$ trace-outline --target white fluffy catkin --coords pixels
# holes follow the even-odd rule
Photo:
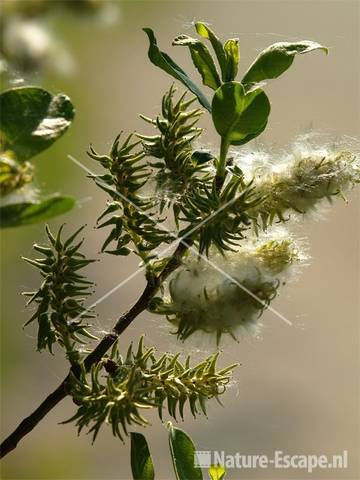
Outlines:
[[[350,151],[345,142],[320,146],[313,143],[311,138],[299,137],[292,146],[289,153],[285,152],[281,153],[260,151],[256,152],[249,152],[237,157],[236,161],[249,179],[253,178],[256,191],[264,200],[249,213],[255,217],[259,217],[263,220],[264,226],[271,224],[274,219],[285,220],[291,210],[300,213],[306,213],[315,209],[323,199],[330,201],[336,196],[341,196],[352,188],[355,184],[360,182],[360,157]]]
[[[222,334],[227,333],[236,339],[236,333],[239,329],[243,328],[252,330],[257,327],[257,321],[265,308],[276,295],[279,286],[294,265],[299,263],[303,257],[296,242],[287,234],[263,239],[254,243],[245,243],[238,252],[227,253],[226,257],[216,254],[210,257],[211,262],[227,274],[225,275],[203,260],[189,259],[183,269],[176,273],[169,285],[171,303],[166,304],[164,312],[168,314],[168,319],[176,326],[179,338],[184,340],[196,331],[201,331],[215,335],[218,344]]]

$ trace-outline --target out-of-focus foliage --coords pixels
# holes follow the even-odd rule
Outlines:
[[[59,215],[66,213],[75,206],[75,201],[72,197],[68,197],[57,195],[55,195],[43,200],[36,200],[10,203],[0,207],[1,228],[15,227],[38,223]]]
[[[34,74],[45,74],[53,71],[61,75],[71,74],[76,67],[76,63],[66,45],[66,40],[57,35],[56,28],[51,23],[52,19],[62,15],[74,20],[84,19],[91,20],[95,18],[97,22],[93,25],[113,23],[118,20],[120,3],[106,0],[2,0],[2,16],[0,20],[0,33],[2,40],[0,47],[0,75],[11,79],[20,76],[30,76]]]
[[[28,161],[50,146],[63,135],[71,124],[74,117],[74,108],[70,100],[66,95],[60,94],[54,96],[42,88],[36,87],[18,87],[3,92],[0,96],[0,191],[1,195],[0,206],[0,224],[2,228],[7,227],[21,226],[45,220],[68,211],[74,207],[74,199],[57,195],[44,199],[39,198],[38,192],[32,187],[33,173],[33,165]]]
[[[47,12],[56,10],[57,9],[69,9],[69,11],[79,11],[91,13],[97,11],[103,7],[107,0],[50,0],[52,1],[44,0],[3,0],[2,5],[3,13],[6,15],[14,14],[23,15],[27,17],[31,17],[43,14]]]
[[[33,179],[33,165],[29,162],[25,161],[20,163],[12,159],[10,154],[1,153],[0,162],[0,196],[2,197],[16,190],[20,189],[29,183],[31,183]]]
[[[0,95],[1,122],[0,127],[0,147],[2,155],[14,158],[19,162],[28,160],[47,148],[66,132],[74,118],[74,108],[69,98],[63,94],[53,95],[40,87],[18,87],[6,91]]]

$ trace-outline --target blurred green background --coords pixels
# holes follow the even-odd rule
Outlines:
[[[188,33],[193,21],[200,19],[211,23],[220,36],[240,37],[242,73],[261,49],[276,41],[311,39],[328,46],[331,50],[328,57],[318,52],[296,58],[293,67],[282,77],[266,87],[273,106],[268,129],[260,139],[272,145],[285,146],[298,134],[311,129],[322,130],[335,137],[344,134],[354,138],[359,134],[359,3],[355,1],[135,1],[113,2],[118,12],[116,21],[109,22],[63,14],[49,17],[49,24],[74,58],[74,71],[66,77],[53,73],[33,75],[30,82],[42,86],[54,93],[66,92],[78,110],[74,124],[62,139],[35,159],[37,184],[44,192],[59,191],[77,197],[77,207],[69,214],[50,223],[54,228],[65,221],[69,230],[87,222],[85,251],[96,257],[106,232],[93,230],[97,216],[103,211],[106,198],[80,168],[66,157],[69,153],[92,169],[97,167],[85,153],[90,141],[99,152],[106,152],[119,131],[149,131],[136,114],[157,115],[162,95],[172,80],[147,61],[147,41],[141,29],[145,25],[157,31],[160,46],[177,58],[183,67],[191,66],[187,51],[170,47],[171,40],[178,33]],[[265,313],[262,339],[241,338],[239,345],[228,338],[223,346],[223,363],[240,362],[233,385],[224,398],[225,409],[214,404],[209,407],[209,420],[201,417],[195,421],[188,414],[184,425],[200,450],[223,450],[227,453],[270,454],[276,449],[292,454],[335,454],[349,450],[349,468],[344,471],[317,470],[310,478],[355,479],[360,477],[358,462],[359,440],[359,194],[353,191],[349,204],[339,201],[319,220],[313,217],[296,226],[296,233],[309,239],[311,259],[298,281],[286,286],[273,306],[293,322],[291,328],[270,312]],[[52,391],[63,377],[67,367],[60,354],[53,357],[35,352],[35,330],[31,327],[22,332],[22,324],[30,317],[20,292],[37,288],[39,281],[38,273],[19,259],[21,255],[30,256],[32,243],[44,240],[43,224],[19,229],[9,229],[1,234],[2,435],[6,435]],[[74,413],[74,404],[67,398],[41,422],[1,464],[3,479],[130,479],[129,442],[124,445],[104,429],[95,444],[84,433],[78,438],[73,425],[57,425]],[[200,345],[190,341],[179,345],[163,319],[145,312],[126,332],[120,342],[124,346],[144,332],[147,343],[156,345],[159,350],[194,352],[195,356],[203,356],[215,347],[204,340]],[[103,254],[100,263],[88,268],[89,276],[97,282],[96,300],[136,269],[138,261],[133,258],[112,258]],[[99,333],[108,329],[121,312],[134,302],[145,283],[140,275],[99,305],[97,325]],[[154,459],[158,479],[174,479],[167,445],[167,433],[155,414],[146,433]],[[304,478],[304,472],[293,470],[229,470],[226,479]],[[207,145],[217,149],[218,141],[210,122],[204,117]]]

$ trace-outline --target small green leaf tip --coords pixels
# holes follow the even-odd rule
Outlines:
[[[227,82],[235,80],[237,74],[240,58],[239,43],[239,39],[235,38],[233,39],[229,39],[223,44],[216,35],[210,28],[209,25],[203,22],[195,22],[195,28],[199,36],[210,41],[220,67],[222,79],[223,82]]]
[[[214,32],[210,29],[209,25],[204,22],[199,21],[195,23],[195,27],[198,35],[205,39],[208,39],[210,42],[217,58],[221,70],[222,76],[222,80],[227,82],[227,60],[225,51],[221,42]]]
[[[224,467],[220,465],[215,465],[217,466],[212,466],[210,467],[208,472],[209,474],[210,480],[222,480],[225,478],[226,472],[225,468]]]
[[[186,46],[189,48],[194,65],[200,74],[204,85],[216,90],[221,84],[221,83],[215,64],[209,51],[205,45],[200,41],[183,34],[175,38],[172,45],[179,46]]]

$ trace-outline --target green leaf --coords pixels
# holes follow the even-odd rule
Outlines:
[[[11,150],[19,161],[24,161],[36,155],[47,148],[66,132],[74,117],[74,108],[69,98],[63,94],[53,95],[39,87],[18,87],[6,91],[0,95],[1,120],[0,125],[0,151]]]
[[[247,143],[253,139],[257,137],[265,130],[267,125],[267,120],[262,127],[256,132],[252,134],[247,135],[244,139],[235,143],[232,143],[235,145],[240,146],[238,145],[243,145]]]
[[[169,435],[169,445],[174,468],[177,480],[202,480],[203,478],[202,473],[200,468],[196,468],[194,464],[195,447],[190,437],[182,430],[172,426],[171,422],[168,423]]]
[[[239,39],[230,39],[225,42],[224,46],[224,50],[226,55],[226,71],[225,80],[226,82],[233,81],[236,77],[238,71],[238,67],[240,59],[239,43]]]
[[[272,45],[262,51],[249,68],[242,81],[243,85],[248,86],[252,84],[261,82],[267,79],[277,78],[290,67],[296,54],[304,54],[316,50],[322,50],[327,54],[329,49],[315,42],[309,41],[302,41],[293,43],[287,42],[279,42]]]
[[[170,75],[184,84],[190,91],[196,95],[201,105],[205,107],[211,113],[211,107],[207,98],[201,91],[197,85],[193,83],[191,79],[187,75],[165,52],[163,52],[158,48],[156,38],[152,29],[148,28],[142,28],[147,35],[150,43],[148,53],[149,58],[152,63],[166,72]]]
[[[131,464],[133,479],[136,480],[154,480],[154,468],[147,442],[145,437],[140,433],[131,432]]]
[[[126,247],[122,247],[115,250],[104,250],[105,253],[121,256],[126,256],[130,254],[132,250]]]
[[[210,29],[208,25],[203,22],[196,22],[195,25],[196,30],[199,36],[206,39],[210,41],[217,58],[221,71],[222,75],[222,79],[225,83],[227,75],[227,61],[225,52],[222,43],[212,30]]]
[[[212,115],[214,124],[217,131],[227,144],[240,145],[245,143],[259,135],[265,128],[270,110],[270,103],[264,91],[259,88],[246,93],[243,86],[237,82],[229,82],[222,85],[215,93],[212,104]]]
[[[196,165],[202,165],[209,162],[214,160],[214,157],[212,153],[208,151],[194,150],[191,156],[191,158],[192,162]]]
[[[219,465],[215,466],[211,466],[209,469],[209,476],[211,480],[223,480],[225,476],[226,472],[225,468],[222,466]]]
[[[215,90],[221,85],[221,82],[212,57],[207,47],[200,41],[186,35],[180,35],[173,40],[173,45],[178,46],[188,46],[190,51],[193,62],[198,71],[201,75],[203,84]]]
[[[10,204],[0,207],[0,224],[1,228],[20,226],[27,225],[43,221],[56,216],[67,212],[73,208],[75,204],[75,200],[71,197],[56,196],[37,202],[27,202]]]

